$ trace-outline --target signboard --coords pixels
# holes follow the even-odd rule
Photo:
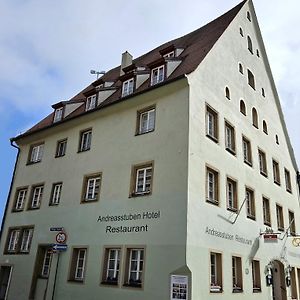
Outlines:
[[[55,251],[60,251],[60,252],[68,250],[67,249],[67,245],[65,244],[53,244],[52,246],[52,250]]]
[[[187,300],[188,298],[188,278],[187,276],[179,275],[171,275],[171,284],[170,299],[173,300],[182,299]]]
[[[56,242],[60,244],[64,244],[66,242],[67,238],[67,236],[65,232],[58,232],[56,235]]]
[[[264,234],[264,242],[272,243],[276,243],[278,242],[278,238],[277,234],[271,233],[267,233],[269,234]]]
[[[300,238],[298,237],[294,238],[293,238],[292,242],[293,246],[298,247],[300,246]]]
[[[64,231],[64,228],[62,227],[50,227],[50,231]]]

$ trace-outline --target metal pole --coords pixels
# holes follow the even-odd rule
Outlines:
[[[54,296],[55,292],[56,282],[58,270],[59,260],[60,256],[60,252],[58,250],[58,255],[57,259],[56,270],[55,275],[53,288],[52,295],[52,300],[54,300]]]

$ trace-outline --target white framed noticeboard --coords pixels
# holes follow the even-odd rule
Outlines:
[[[171,275],[171,282],[170,299],[173,300],[181,299],[186,300],[188,299],[188,278],[187,276],[179,275]]]

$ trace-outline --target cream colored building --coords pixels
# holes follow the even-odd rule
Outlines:
[[[296,237],[299,232],[299,184],[296,179],[297,167],[252,2],[243,2],[222,16],[192,33],[164,44],[135,60],[127,51],[122,56],[122,64],[108,72],[73,98],[53,105],[54,112],[27,132],[12,139],[12,144],[20,149],[2,227],[0,255],[0,299],[18,300],[29,299],[108,299],[117,300],[188,299],[192,300],[225,299],[300,299],[300,239]]]

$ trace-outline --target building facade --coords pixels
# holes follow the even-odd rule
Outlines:
[[[196,31],[164,44],[134,60],[128,52],[123,53],[121,66],[112,69],[73,98],[53,105],[53,113],[25,133],[12,139],[12,145],[18,148],[18,156],[1,231],[0,260],[0,299],[111,299],[115,300],[186,299],[192,300],[215,299],[300,299],[300,238],[296,236],[299,231],[299,187],[296,175],[298,171],[252,2],[244,1],[220,17]]]

